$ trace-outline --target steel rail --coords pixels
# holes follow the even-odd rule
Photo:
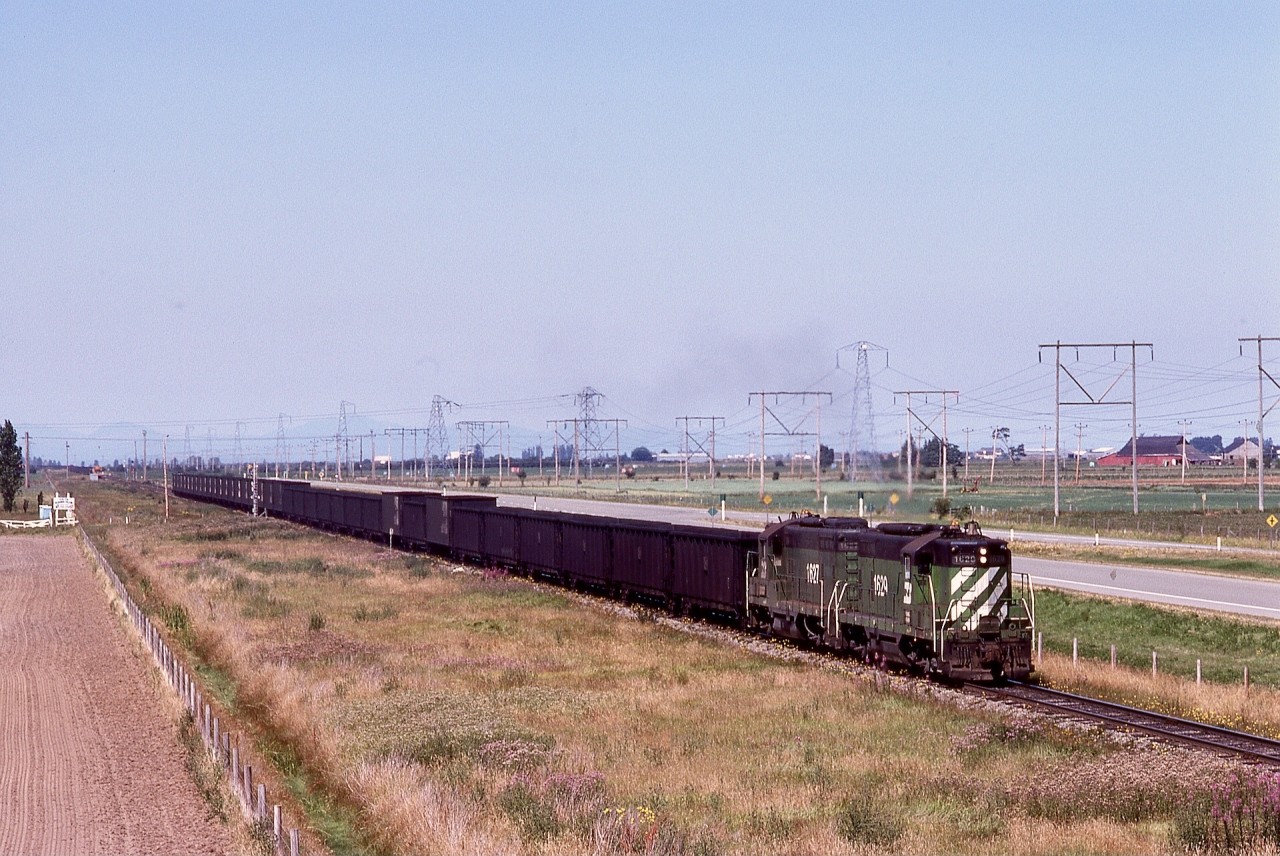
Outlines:
[[[1109,701],[1088,697],[1050,688],[1010,681],[1004,686],[965,684],[967,690],[1003,700],[1038,707],[1047,707],[1067,714],[1107,723],[1114,727],[1139,731],[1158,737],[1274,766],[1280,766],[1280,740]]]

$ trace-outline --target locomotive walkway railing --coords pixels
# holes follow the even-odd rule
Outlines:
[[[270,823],[272,845],[277,856],[300,856],[300,834],[296,827],[285,829],[282,808],[278,803],[269,806],[265,784],[254,781],[253,769],[241,749],[239,735],[226,730],[205,697],[200,684],[163,639],[159,630],[133,599],[115,570],[81,526],[78,531],[85,550],[106,576],[137,633],[150,652],[157,668],[180,699],[201,737],[205,749],[225,771],[228,785],[237,798],[244,816],[252,823]]]

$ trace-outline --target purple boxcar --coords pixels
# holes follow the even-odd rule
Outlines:
[[[671,592],[677,605],[687,608],[701,609],[742,616],[746,609],[746,579],[749,563],[757,549],[758,534],[747,531],[688,525],[674,525],[672,538],[673,570]]]

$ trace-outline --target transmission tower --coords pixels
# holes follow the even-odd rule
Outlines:
[[[595,459],[603,453],[603,443],[601,439],[601,429],[597,415],[597,408],[601,395],[598,391],[591,387],[586,387],[575,395],[575,404],[579,407],[578,428],[578,461],[585,459],[591,473]]]
[[[865,480],[880,481],[883,476],[876,444],[869,358],[869,352],[877,351],[885,353],[885,366],[888,366],[888,350],[869,341],[859,341],[837,350],[837,367],[840,367],[840,353],[853,349],[857,356],[851,410],[851,425],[848,435],[848,447],[849,465],[846,477],[851,481]]]
[[[280,478],[280,463],[283,459],[285,463],[284,477],[289,478],[288,448],[286,436],[286,423],[291,424],[291,418],[283,413],[279,413],[278,420],[276,438],[275,463],[275,472],[276,478]]]
[[[241,438],[241,428],[243,423],[237,421],[235,425],[234,448],[234,453],[235,465],[239,473],[243,468],[243,450]]]
[[[350,470],[350,458],[348,424],[348,407],[351,413],[355,413],[355,404],[344,399],[340,404],[338,431],[335,441],[335,454],[337,473],[337,477],[340,481],[343,476],[343,463],[345,462]]]
[[[450,442],[445,415],[458,405],[436,394],[432,400],[431,411],[428,426],[426,430],[425,451],[424,450],[426,478],[430,480],[433,459],[439,461],[442,466],[447,462],[450,450]]]
[[[191,426],[186,424],[185,428],[184,439],[183,462],[185,468],[191,468],[192,464],[191,433]]]

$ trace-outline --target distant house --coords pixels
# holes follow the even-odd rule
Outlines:
[[[1142,436],[1137,438],[1137,466],[1180,466],[1183,460],[1184,440],[1182,436]],[[1096,466],[1103,467],[1133,466],[1132,439],[1118,451],[1098,458]],[[1191,464],[1204,464],[1210,462],[1210,457],[1188,442],[1185,445],[1186,463]]]
[[[1236,441],[1224,449],[1222,459],[1225,464],[1243,466],[1246,460],[1257,461],[1259,457],[1259,447],[1256,439],[1246,439]]]

